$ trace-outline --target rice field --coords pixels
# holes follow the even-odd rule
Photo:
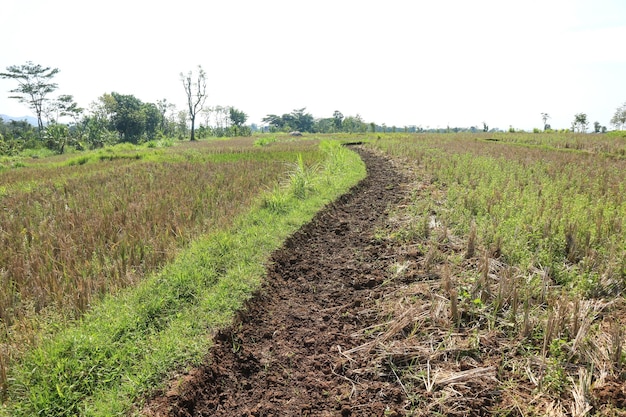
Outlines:
[[[0,344],[25,345],[47,317],[62,321],[78,317],[105,295],[134,284],[172,259],[179,250],[200,235],[226,227],[262,193],[272,188],[301,156],[306,163],[315,163],[320,157],[315,142],[278,143],[270,148],[254,146],[251,138],[229,141],[186,143],[166,148],[119,146],[92,153],[28,161],[21,167],[0,171],[0,331]]]
[[[413,284],[381,306],[380,315],[390,319],[389,330],[403,325],[409,311],[426,311],[402,338],[387,344],[382,353],[398,370],[398,377],[413,403],[414,415],[473,413],[487,400],[481,393],[497,393],[499,415],[590,415],[617,415],[624,362],[623,336],[626,312],[623,296],[626,285],[626,162],[623,138],[597,135],[511,135],[465,134],[433,135],[390,135],[373,141],[371,145],[399,159],[413,179],[411,202],[396,213],[390,230],[381,231],[380,237],[403,246],[396,269],[390,273],[396,279],[416,268],[425,269],[439,280]],[[410,260],[414,254],[421,254],[418,262]],[[469,370],[462,366],[468,361],[472,363]]]

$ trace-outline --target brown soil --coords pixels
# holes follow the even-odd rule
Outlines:
[[[291,415],[349,416],[402,415],[406,398],[392,373],[384,371],[377,375],[350,375],[341,351],[353,348],[359,342],[350,335],[374,323],[367,313],[368,305],[382,296],[381,286],[391,259],[386,248],[374,240],[373,235],[388,207],[398,204],[404,197],[402,185],[405,179],[388,160],[365,151],[360,151],[368,169],[368,176],[353,191],[318,214],[313,221],[292,236],[272,257],[264,285],[231,327],[219,333],[209,354],[206,366],[193,371],[166,394],[153,400],[146,410],[146,414],[156,416],[283,416]]]
[[[144,409],[144,416],[404,416],[569,415],[564,411],[573,401],[571,390],[555,391],[555,401],[544,400],[526,374],[545,375],[545,361],[530,361],[523,354],[522,338],[507,336],[502,329],[493,328],[474,306],[459,304],[457,315],[449,301],[456,292],[456,275],[488,265],[489,271],[503,267],[498,260],[466,257],[467,243],[451,235],[436,219],[436,207],[432,208],[430,222],[416,225],[413,217],[403,218],[413,199],[434,192],[428,182],[415,182],[414,173],[402,174],[404,167],[368,150],[358,149],[368,168],[368,177],[349,193],[319,213],[313,221],[294,234],[271,258],[263,286],[229,328],[219,332],[203,366],[176,380],[166,392],[152,399]],[[621,415],[626,406],[624,381],[610,378],[594,388],[588,397],[592,415]],[[451,254],[463,260],[452,272],[444,259]],[[415,230],[409,239],[391,238],[398,230]],[[437,236],[426,246],[427,235]]]

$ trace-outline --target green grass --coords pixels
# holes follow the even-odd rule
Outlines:
[[[28,353],[10,375],[9,401],[0,415],[23,416],[39,415],[54,416],[101,416],[122,415],[128,412],[141,397],[160,385],[174,371],[200,363],[211,343],[210,335],[231,320],[232,315],[257,288],[263,278],[265,260],[288,236],[313,217],[319,209],[345,192],[365,176],[365,168],[356,154],[342,148],[336,143],[322,143],[326,159],[319,168],[313,169],[300,160],[290,179],[259,200],[251,211],[237,219],[230,229],[209,234],[196,241],[160,272],[149,277],[135,288],[126,290],[115,297],[108,297],[84,316],[80,324],[66,328]],[[266,203],[275,198],[281,199],[281,211]],[[307,176],[307,186],[303,195],[300,183],[302,174]]]

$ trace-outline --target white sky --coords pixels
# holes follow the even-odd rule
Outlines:
[[[615,109],[626,101],[626,1],[622,0],[314,0],[179,0],[175,1],[101,0],[2,0],[0,7],[0,69],[29,62],[59,68],[57,94],[72,94],[83,108],[106,92],[131,94],[148,103],[166,98],[184,110],[185,94],[178,75],[202,65],[208,75],[208,105],[232,105],[249,114],[249,122],[258,122],[269,113],[282,114],[303,106],[316,117],[331,117],[335,109],[347,116],[359,114],[368,122],[429,127],[480,126],[484,120],[490,127],[531,129],[542,126],[540,112],[550,113],[553,128],[569,128],[576,113],[585,112],[590,122],[598,121],[607,127]],[[16,116],[31,114],[27,107],[7,97],[15,82],[0,79],[0,113]]]

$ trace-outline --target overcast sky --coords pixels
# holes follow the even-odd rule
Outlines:
[[[587,113],[590,122],[598,121],[607,127],[615,109],[626,101],[626,0],[387,0],[383,1],[355,0],[188,0],[166,1],[109,0],[3,0],[0,9],[0,70],[29,61],[61,69],[56,78],[59,94],[72,94],[83,108],[106,92],[129,93],[148,103],[166,98],[184,110],[185,94],[178,74],[203,66],[208,76],[208,105],[232,105],[247,113],[252,124],[270,113],[279,115],[303,106],[316,117],[331,117],[334,109],[348,115],[360,114],[366,122],[428,127],[481,126],[484,120],[490,127],[531,129],[542,125],[540,112],[548,112],[553,128],[569,128],[576,113]],[[0,113],[16,116],[31,114],[27,107],[7,97],[15,82],[0,79]]]

